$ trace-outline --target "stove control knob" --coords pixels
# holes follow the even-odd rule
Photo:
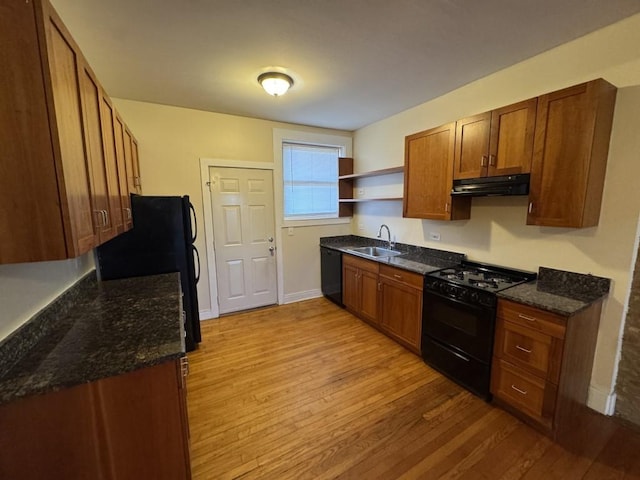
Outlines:
[[[476,303],[478,303],[479,299],[479,295],[477,291],[476,293],[475,291],[470,293],[470,298],[471,302]]]

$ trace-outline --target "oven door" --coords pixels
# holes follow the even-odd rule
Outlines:
[[[449,345],[481,362],[489,364],[491,360],[495,325],[495,308],[485,306],[473,305],[440,295],[428,290],[424,292],[423,315],[423,336],[427,335],[445,345]]]

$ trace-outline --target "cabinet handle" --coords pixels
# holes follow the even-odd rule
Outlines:
[[[531,353],[532,351],[533,350],[527,349],[519,345],[516,345],[516,349],[517,349],[526,353]]]
[[[378,291],[381,291],[381,282],[379,282],[378,285]]]
[[[482,155],[481,158],[481,167],[486,167],[487,165],[487,155]]]
[[[108,211],[104,210],[103,209],[104,219],[105,223],[104,224],[105,227],[109,225],[109,216]]]
[[[445,212],[448,213],[449,211],[449,205],[447,201],[445,204]]]
[[[511,388],[514,390],[523,395],[527,395],[527,391],[523,390],[522,390],[518,388],[514,385],[512,383]]]
[[[402,275],[394,274],[394,277],[400,279],[402,279]]]
[[[536,318],[534,317],[530,317],[522,314],[518,314],[518,317],[524,319],[528,321],[535,322],[536,320]]]
[[[98,227],[102,227],[106,226],[106,220],[104,214],[104,210],[94,210],[94,214],[95,213],[99,214],[100,218],[102,219],[101,222],[97,222],[99,223]]]
[[[528,208],[528,213],[532,213],[533,207],[533,202],[530,202]]]
[[[490,154],[489,157],[489,166],[495,166],[496,164],[496,155]]]

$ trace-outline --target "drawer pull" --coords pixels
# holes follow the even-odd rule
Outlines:
[[[522,390],[517,387],[516,386],[512,384],[511,387],[514,390],[523,395],[527,395],[527,391]]]
[[[527,349],[519,345],[516,345],[516,349],[517,349],[526,353],[531,353],[532,351],[533,350]]]
[[[394,274],[394,277],[400,279],[402,279],[402,275]]]
[[[530,317],[522,314],[518,314],[518,317],[524,319],[528,321],[535,322],[536,320],[536,318],[534,317]]]

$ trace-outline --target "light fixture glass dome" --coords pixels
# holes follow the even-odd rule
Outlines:
[[[273,96],[280,96],[286,93],[293,84],[293,79],[288,75],[278,72],[267,72],[258,76],[258,81],[267,93]]]

